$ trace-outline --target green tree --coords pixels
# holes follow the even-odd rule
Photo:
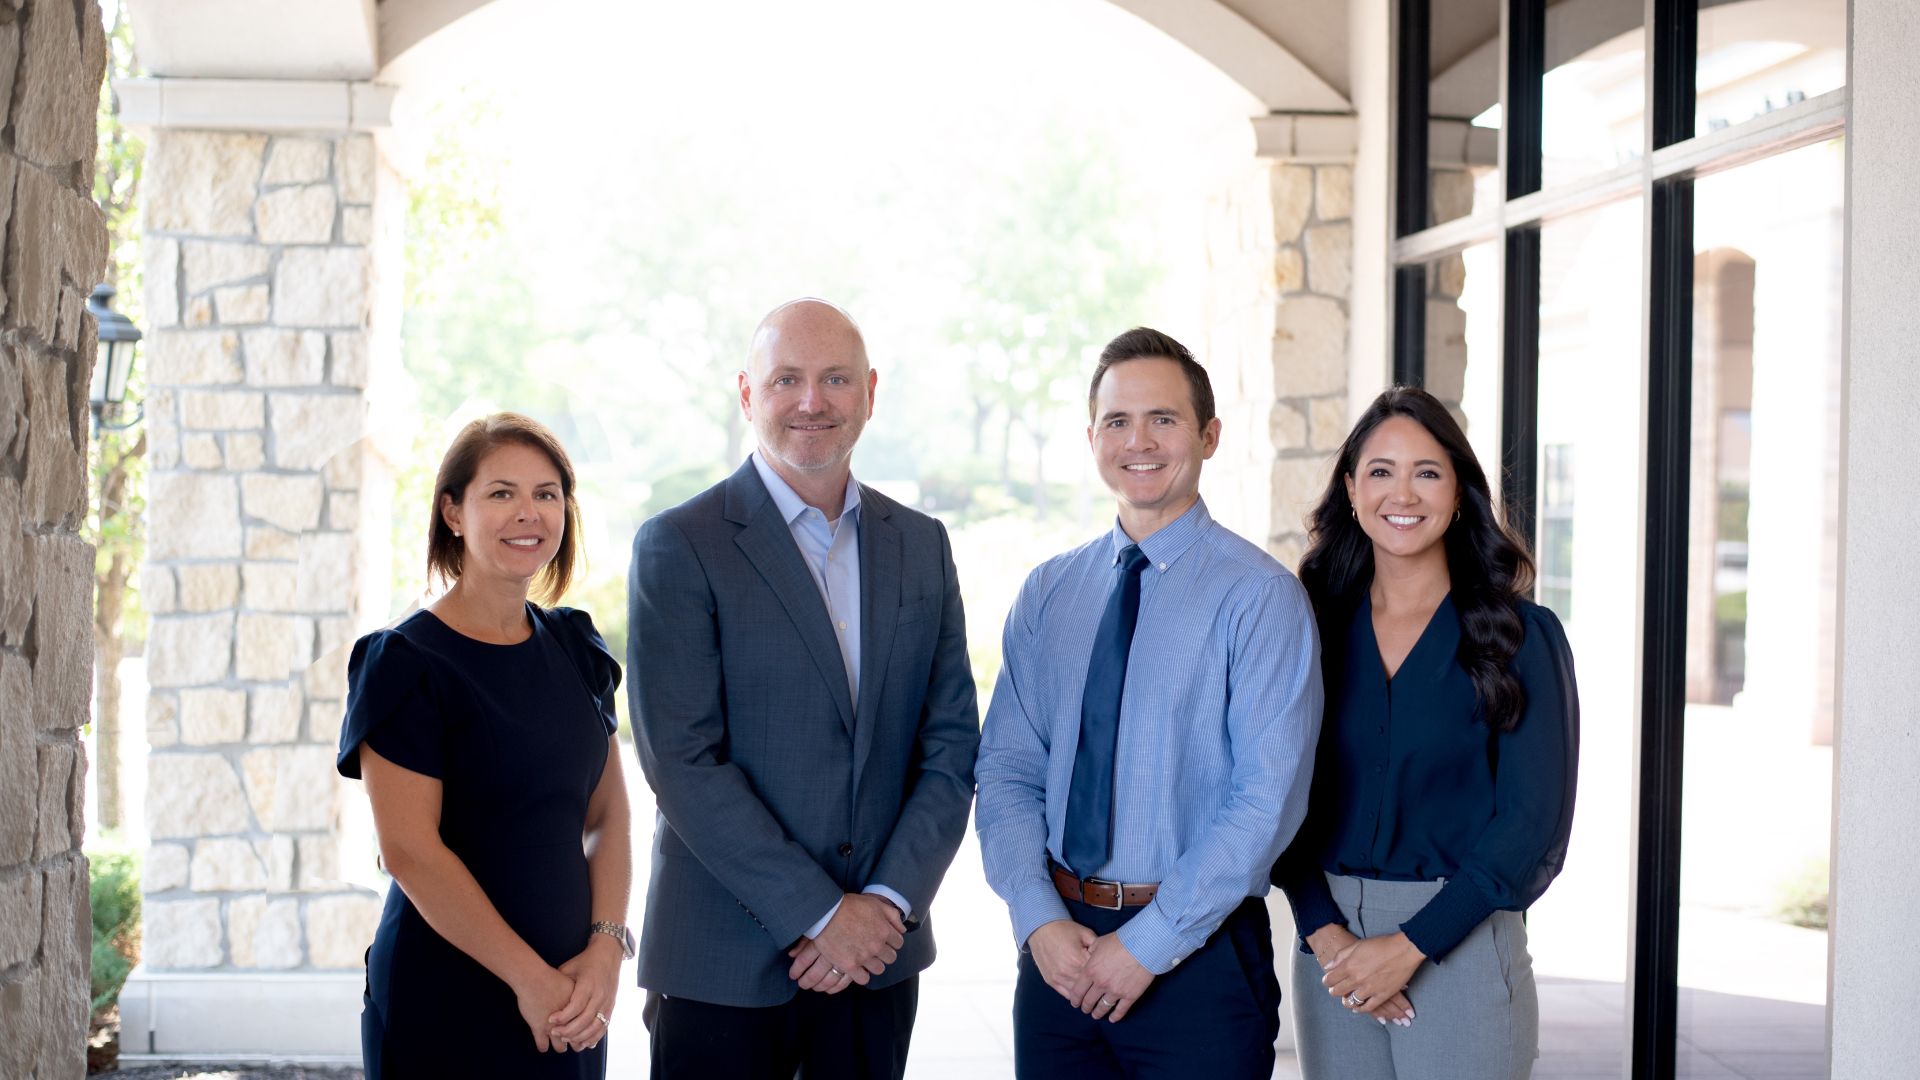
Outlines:
[[[1031,509],[1043,521],[1051,510],[1044,463],[1047,444],[1062,428],[1059,419],[1062,406],[1077,399],[1097,350],[1120,329],[1135,324],[1159,277],[1141,248],[1119,230],[1128,215],[1122,178],[1105,139],[1081,130],[1055,130],[1042,151],[1009,178],[1007,191],[964,259],[971,269],[959,312],[947,327],[951,347],[967,367],[974,455],[985,458],[988,426],[999,421],[999,480],[1010,496],[1018,489],[1012,474],[1014,432],[1023,432],[1032,456]]]
[[[119,667],[125,651],[129,616],[129,600],[138,603],[130,581],[144,554],[144,507],[146,435],[142,426],[118,429],[103,425],[95,442],[98,500],[91,508],[90,532],[96,546],[94,634],[95,646],[97,760],[95,764],[99,825],[116,829],[123,820],[119,757],[121,686]],[[98,145],[93,195],[105,213],[111,252],[106,283],[118,289],[117,308],[132,318],[140,312],[139,238],[135,216],[145,148],[121,123],[119,98],[112,83],[136,73],[137,61],[124,1],[111,0],[106,4],[108,63],[98,105]],[[137,410],[143,396],[138,369],[128,387],[127,410]]]

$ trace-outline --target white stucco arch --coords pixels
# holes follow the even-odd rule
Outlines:
[[[242,0],[133,0],[129,3],[146,68],[159,78],[388,81],[417,46],[493,4],[494,0],[281,0],[269,7]],[[1345,11],[1304,12],[1282,0],[1110,0],[1188,47],[1242,86],[1270,112],[1348,113],[1348,27]]]

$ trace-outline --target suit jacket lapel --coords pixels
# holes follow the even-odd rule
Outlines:
[[[817,585],[804,563],[789,528],[749,461],[730,481],[729,504],[730,517],[746,525],[734,541],[759,572],[790,616],[829,690],[844,727],[852,734],[854,730],[854,717],[844,660]],[[753,494],[758,493],[758,506],[753,506]]]
[[[861,588],[861,665],[858,720],[854,728],[854,776],[860,776],[872,745],[896,624],[899,605],[902,557],[900,532],[887,520],[891,506],[869,488],[862,487],[860,519]]]

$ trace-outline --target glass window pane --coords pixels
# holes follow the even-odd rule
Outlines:
[[[1644,0],[1559,0],[1546,8],[1545,75],[1542,106],[1543,186],[1549,187],[1637,160],[1643,154],[1646,105]]]
[[[1633,728],[1638,711],[1638,595],[1619,583],[1636,579],[1642,452],[1636,436],[1641,397],[1642,202],[1635,198],[1548,223],[1542,227],[1541,339],[1537,476],[1539,598],[1559,614],[1572,642],[1582,699],[1582,742],[1577,805],[1567,863],[1558,878],[1528,914],[1528,930],[1541,1008],[1541,1052],[1534,1077],[1619,1076],[1625,1048],[1632,866]],[[1457,386],[1470,440],[1490,476],[1499,473],[1501,401],[1500,266],[1504,247],[1496,241],[1429,265],[1426,314],[1428,387],[1444,399]]]
[[[1842,278],[1843,148],[1838,139],[1702,179],[1696,187],[1692,445],[1687,638],[1688,645],[1679,980],[1680,1077],[1724,1076],[1762,1066],[1774,1077],[1824,1077],[1826,1068],[1827,900],[1834,696]]]
[[[1696,134],[1705,134],[1839,88],[1846,83],[1847,0],[1738,0],[1715,4],[1703,3],[1699,14]]]
[[[1429,226],[1492,209],[1502,196],[1497,167],[1501,120],[1499,77],[1501,68],[1500,0],[1433,0],[1430,10],[1429,93]]]
[[[1635,198],[1546,223],[1542,228],[1536,552],[1539,601],[1553,609],[1565,625],[1575,657],[1582,707],[1578,799],[1566,867],[1528,917],[1541,1003],[1542,1043],[1536,1077],[1620,1075],[1627,1030],[1634,779],[1634,727],[1638,713],[1638,595],[1620,584],[1635,580],[1639,548],[1637,525],[1644,452],[1636,437],[1642,392],[1642,201]]]
[[[1470,442],[1497,490],[1499,484],[1501,359],[1501,244],[1491,240],[1425,264],[1426,297],[1423,387],[1451,406],[1466,428]]]

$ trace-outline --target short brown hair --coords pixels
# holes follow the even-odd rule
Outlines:
[[[1102,351],[1091,379],[1088,393],[1089,413],[1092,419],[1099,388],[1108,369],[1117,364],[1132,360],[1147,358],[1169,359],[1179,365],[1189,384],[1190,394],[1199,425],[1204,429],[1216,416],[1215,400],[1208,375],[1186,347],[1168,334],[1146,327],[1135,327],[1115,337]]]
[[[435,480],[427,556],[428,576],[449,583],[459,580],[463,567],[464,546],[445,521],[441,508],[443,496],[460,505],[482,459],[496,448],[513,442],[545,453],[560,475],[565,511],[563,532],[555,553],[533,584],[532,594],[535,600],[550,605],[558,601],[568,588],[579,552],[581,527],[575,493],[575,473],[566,452],[552,431],[537,421],[518,413],[500,412],[472,421],[460,430],[445,453]]]

